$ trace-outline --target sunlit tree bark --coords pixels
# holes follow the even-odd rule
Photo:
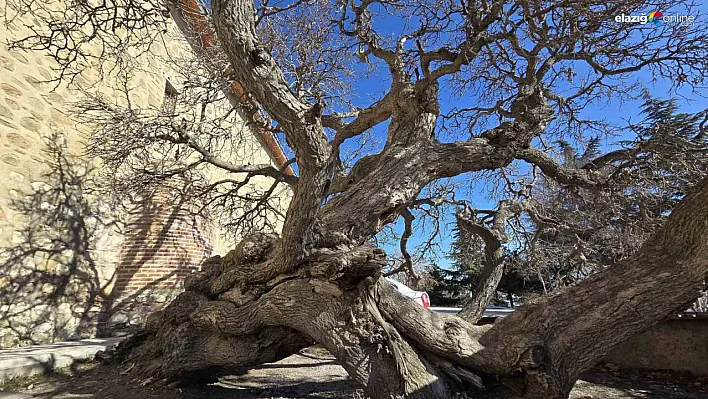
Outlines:
[[[236,173],[263,176],[290,184],[293,194],[280,236],[257,232],[243,239],[230,253],[208,259],[185,283],[186,291],[164,310],[151,316],[145,331],[129,340],[121,353],[137,363],[131,372],[154,378],[212,378],[226,372],[280,359],[316,342],[328,349],[372,398],[449,398],[462,391],[476,398],[566,398],[576,379],[615,345],[653,325],[698,296],[708,274],[708,180],[704,181],[674,210],[665,225],[634,256],[563,291],[524,306],[493,327],[473,325],[491,293],[481,292],[461,317],[434,314],[396,293],[381,277],[387,254],[370,243],[374,236],[414,207],[437,200],[420,198],[425,188],[438,181],[475,172],[494,172],[523,161],[535,172],[565,185],[600,189],[611,182],[610,176],[652,149],[625,151],[598,158],[585,169],[559,163],[537,139],[565,130],[589,128],[578,115],[587,102],[600,101],[630,88],[623,83],[641,69],[680,84],[700,85],[708,78],[706,22],[685,29],[653,28],[615,23],[614,16],[651,5],[641,1],[525,1],[413,3],[368,0],[347,2],[297,1],[285,7],[247,0],[212,0],[210,18],[220,45],[212,56],[223,63],[210,66],[241,84],[255,109],[253,122],[283,135],[295,158],[297,177],[275,167],[228,164],[207,151],[185,126],[165,126],[159,138],[199,153],[206,162]],[[344,96],[341,92],[329,94],[312,79],[314,74],[346,70],[346,53],[363,62],[377,63],[389,74],[384,95],[367,107],[353,107],[349,113],[328,105],[327,100]],[[317,45],[303,48],[302,58],[311,53],[334,54],[327,69],[289,67],[281,56],[288,48],[287,25],[281,32],[261,28],[265,22],[292,9],[329,12],[326,24],[304,11],[299,15],[327,33]],[[68,16],[100,27],[96,38],[122,39],[105,26],[113,20],[129,33],[151,28],[132,21],[136,14],[144,21],[170,10],[177,19],[188,1],[150,2],[150,6],[118,1],[83,4]],[[505,221],[524,210],[522,203],[508,202],[498,210],[492,227],[474,226],[487,243],[489,288],[498,280]],[[407,10],[416,28],[391,43],[377,33],[373,9]],[[385,123],[387,134],[382,149],[358,158],[350,169],[342,163],[342,145]],[[442,115],[440,85],[453,84],[477,90],[479,105]],[[53,50],[70,31],[61,28],[53,35],[40,29],[17,46]],[[442,140],[441,122],[454,120],[465,125],[454,140]],[[696,151],[705,151],[705,136],[687,139]],[[73,58],[59,58],[61,65],[71,72]],[[31,6],[32,0],[15,0],[15,7]],[[64,48],[58,54],[80,53],[81,48]]]

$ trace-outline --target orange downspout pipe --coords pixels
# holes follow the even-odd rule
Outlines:
[[[195,33],[198,43],[207,54],[211,51],[218,51],[215,33],[201,9],[196,0],[178,0],[179,10],[190,30]],[[254,129],[261,140],[266,146],[274,159],[277,166],[282,169],[288,160],[276,138],[273,133],[261,126],[255,126]],[[244,108],[256,109],[256,103],[248,96],[244,87],[239,81],[233,81],[230,85],[231,92],[237,98],[239,102]],[[294,176],[294,170],[289,165],[283,170],[287,175]]]

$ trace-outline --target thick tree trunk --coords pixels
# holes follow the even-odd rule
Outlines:
[[[579,374],[601,359],[612,347],[653,325],[699,295],[708,273],[708,181],[676,208],[663,229],[630,261],[613,267],[559,293],[523,307],[492,327],[476,326],[458,317],[435,314],[400,295],[379,278],[386,255],[378,248],[337,243],[313,249],[307,260],[291,271],[263,282],[251,278],[253,271],[271,268],[279,239],[264,235],[250,236],[223,258],[210,258],[186,283],[186,291],[164,310],[150,317],[147,329],[124,345],[123,354],[138,365],[133,370],[157,378],[215,377],[223,373],[283,358],[316,341],[329,350],[372,398],[449,398],[461,391],[474,398],[566,398]]]
[[[577,376],[604,355],[614,345],[656,323],[696,296],[708,273],[708,182],[676,209],[663,231],[647,244],[637,256],[538,303],[526,305],[492,328],[474,325],[463,318],[435,314],[396,293],[380,276],[386,254],[365,242],[410,205],[429,182],[463,173],[507,166],[553,118],[542,92],[534,85],[524,86],[512,107],[512,119],[465,142],[441,143],[433,139],[439,112],[436,83],[422,85],[396,80],[389,94],[384,115],[391,118],[387,142],[382,152],[360,160],[343,182],[333,182],[337,154],[333,154],[322,127],[321,104],[306,104],[293,94],[277,64],[256,37],[254,4],[244,0],[213,0],[213,23],[235,76],[279,124],[296,154],[299,176],[281,237],[253,234],[225,256],[211,258],[185,282],[186,291],[164,310],[150,317],[146,330],[126,343],[121,354],[136,364],[132,371],[158,378],[214,377],[224,373],[285,357],[316,341],[329,350],[372,399],[407,398],[451,398],[459,391],[475,398],[566,398]],[[489,286],[498,281],[505,216],[498,212],[496,244],[490,245]],[[476,314],[491,294],[485,290],[471,313]],[[334,195],[322,206],[325,196]]]
[[[420,353],[382,316],[377,303],[380,271],[385,262],[385,253],[371,246],[350,247],[343,245],[315,250],[306,263],[292,272],[263,283],[251,283],[245,278],[253,267],[268,268],[274,261],[268,257],[277,243],[272,237],[256,235],[244,241],[224,258],[214,257],[204,263],[201,272],[191,276],[185,284],[187,290],[163,311],[152,315],[145,331],[135,337],[124,346],[123,353],[138,364],[137,371],[159,378],[213,378],[221,374],[286,357],[317,341],[333,354],[356,381],[374,398],[407,397],[415,398],[452,397],[443,372],[434,365],[434,361]],[[407,298],[397,297],[396,301],[408,302]]]
[[[484,356],[496,356],[505,366],[508,374],[501,378],[515,380],[523,387],[524,396],[531,398],[565,398],[581,372],[592,366],[615,346],[667,317],[693,301],[705,286],[708,273],[708,178],[674,209],[664,227],[643,245],[638,254],[629,260],[614,266],[558,293],[521,307],[511,315],[495,325],[480,341],[485,347]],[[508,372],[517,369],[524,369],[521,379]]]

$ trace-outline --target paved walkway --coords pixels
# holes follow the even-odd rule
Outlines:
[[[93,358],[97,352],[111,350],[114,345],[126,338],[119,336],[118,338],[90,339],[68,342],[61,342],[52,344],[0,350],[0,382],[14,378],[49,372],[56,369],[70,366],[78,360]]]
[[[509,308],[493,306],[486,307],[483,317],[497,318],[498,317],[505,317],[511,314],[514,310],[513,308]],[[440,313],[451,315],[455,315],[460,312],[463,308],[453,307],[430,307],[429,309],[435,312]]]

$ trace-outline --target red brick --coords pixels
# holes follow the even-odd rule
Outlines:
[[[116,283],[117,289],[128,291],[145,288],[146,285],[152,288],[180,289],[185,278],[197,270],[201,261],[207,257],[211,250],[211,244],[204,238],[209,236],[209,231],[203,229],[204,219],[198,217],[197,226],[189,211],[196,206],[186,205],[181,209],[174,208],[176,194],[163,187],[159,189],[144,202],[142,210],[138,209],[132,213],[125,240],[121,248],[117,271]]]

